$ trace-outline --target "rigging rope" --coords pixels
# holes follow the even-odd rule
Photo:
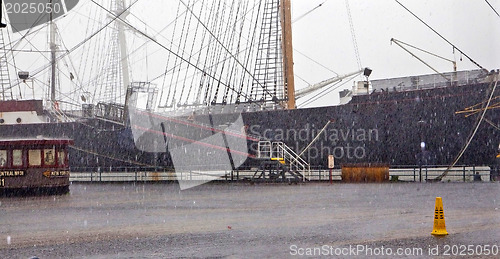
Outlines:
[[[463,55],[467,58],[474,64],[480,68],[485,70],[485,68],[483,67],[475,61],[465,53],[448,40],[438,32],[420,18],[410,10],[402,4],[397,0],[394,0],[407,11],[420,21],[422,23],[436,34],[455,49],[457,50]]]
[[[299,107],[303,107],[325,96],[335,90],[339,88],[349,82],[353,79],[358,76],[357,74],[350,77],[346,80],[339,81],[334,83],[329,87],[321,91],[312,97],[302,103]],[[337,84],[341,84],[337,86],[336,87]]]
[[[222,49],[220,48],[214,48],[213,53],[212,51],[213,58],[217,59],[216,60],[214,66],[211,66],[211,70],[214,74],[214,76],[217,72],[217,67],[220,63],[220,58],[222,54]],[[222,6],[222,2],[220,0],[219,5],[217,12],[218,23],[217,27],[218,29],[216,33],[218,35],[220,35],[223,26],[222,26],[224,18],[223,18],[225,14],[225,8],[222,9],[221,13],[219,13],[220,11],[220,7]],[[216,79],[214,78],[213,78],[210,83],[211,87],[209,91],[209,96],[206,96],[206,103],[209,103],[210,96],[214,87]],[[217,83],[217,87],[213,98],[216,99],[218,94],[218,91],[220,87],[220,83]],[[214,37],[215,41],[219,39],[208,30],[207,31]],[[224,34],[225,37],[228,34]],[[213,99],[211,102],[214,103]]]
[[[164,106],[169,108],[169,101],[171,93],[173,86],[172,82],[174,75],[177,61],[177,56],[175,59],[173,68],[171,69],[172,73],[170,83],[168,86],[168,91]],[[173,42],[177,28],[177,21],[178,21],[180,17],[179,15],[181,3],[180,5],[180,1],[178,4],[176,17],[175,19],[174,26],[172,34],[172,39],[170,42],[170,47],[172,50],[173,46]],[[169,52],[165,69],[165,73],[167,72],[168,66],[172,52]],[[163,83],[162,89],[164,89],[165,85],[166,77],[165,77]],[[184,16],[184,12],[182,15]]]
[[[355,52],[358,68],[361,70],[362,67],[360,57],[359,51],[356,38],[356,34],[355,31],[352,17],[349,4],[349,0],[345,0],[346,7],[350,26],[351,34]]]
[[[439,181],[448,174],[449,170],[455,166],[457,162],[458,162],[465,152],[474,138],[484,118],[490,104],[491,100],[492,100],[495,93],[499,78],[499,74],[497,72],[494,76],[494,78],[495,82],[490,95],[482,113],[478,118],[478,120],[474,129],[460,152],[456,158],[450,166],[439,176],[435,179]],[[493,80],[490,84],[490,89],[492,84],[493,86]]]
[[[320,7],[322,7],[322,5],[327,1],[323,1],[323,2],[309,11],[296,18],[296,19],[292,21],[292,24],[300,20],[308,15]]]
[[[322,64],[313,59],[305,54],[301,52],[296,49],[294,49],[294,51],[300,54],[309,60],[320,66],[325,69],[333,73],[337,76],[339,76],[339,74],[338,73],[334,71]]]
[[[206,95],[208,94],[208,90],[210,86],[210,79],[208,78],[207,77],[205,72],[203,72],[201,78],[200,77],[199,87],[196,95],[195,102],[197,104],[201,104],[201,103],[205,104],[206,100]],[[206,48],[206,55],[204,59],[203,70],[204,71],[208,70],[207,69],[207,61],[210,54],[210,40],[209,38]],[[210,10],[208,17],[208,20],[213,22],[211,23],[215,23],[215,19],[213,19],[214,9],[215,4],[212,4]],[[203,32],[202,43],[200,44],[204,45],[207,32],[205,29]],[[206,84],[206,89],[205,96],[203,101],[201,101],[201,97],[205,86]],[[198,54],[199,54],[197,64],[199,64],[202,56],[202,50],[200,50]]]
[[[222,57],[224,47],[227,51],[229,53],[230,53],[229,49],[226,48],[224,44],[227,38],[228,34],[229,33],[224,33],[223,32],[223,25],[225,21],[224,16],[225,18],[226,8],[223,8],[223,13],[222,11],[219,27],[219,31],[218,35],[220,35],[220,33],[223,33],[223,34],[223,38],[221,43],[219,44],[223,47],[223,48],[220,48],[219,49],[219,54],[217,55],[217,59],[216,63],[219,64]],[[217,101],[218,95],[220,88],[222,77],[226,63],[227,62],[223,62],[221,70],[218,79],[217,87],[211,103],[213,104],[211,105],[215,105]],[[228,20],[232,19],[231,18],[232,12],[234,6],[234,2],[233,0],[230,9]],[[215,37],[216,41],[218,41],[218,37]]]
[[[14,53],[11,51],[13,51],[12,49],[10,50],[13,60],[12,59],[13,65],[13,67],[17,76],[18,72],[18,71],[16,63],[16,59],[14,57]],[[21,99],[23,98],[22,95],[21,89],[21,85],[18,85],[19,95]],[[11,35],[7,29],[7,37],[9,42],[11,42]],[[5,53],[5,58],[7,58],[7,53]],[[6,45],[4,41],[4,49]],[[3,50],[6,51],[6,49]]]
[[[130,23],[122,19],[118,16],[101,5],[95,2],[95,0],[91,0],[93,3],[97,5],[115,18],[115,20],[117,19],[144,37],[155,43],[162,48],[171,53],[182,61],[193,67],[197,70],[204,72],[200,67],[192,63],[187,61],[185,58],[174,52],[163,44],[154,39],[153,37],[145,33],[131,25]],[[207,74],[209,77],[217,81],[218,83],[230,88],[233,92],[237,90],[232,87],[228,86],[224,83],[219,81],[216,79],[214,75],[208,74]],[[248,99],[248,95],[244,95],[244,97]],[[195,16],[195,18],[200,19]],[[191,9],[190,12],[192,13]]]
[[[212,36],[222,47],[244,70],[247,73],[255,80],[255,78],[253,74],[245,67],[243,65],[219,40],[206,26],[194,13],[184,2],[183,0],[180,0],[192,14],[201,24]],[[259,82],[256,83],[268,94],[272,97],[273,97],[271,93]],[[236,91],[235,89],[231,87],[231,90]],[[244,95],[244,98],[245,96],[248,100],[248,96]],[[218,83],[221,84],[220,80]],[[228,87],[230,86],[225,85]]]
[[[187,14],[184,16],[184,20],[181,31],[181,36],[179,39],[179,45],[178,49],[180,52],[180,50],[184,51],[187,42],[187,38],[188,38],[185,32],[189,30],[190,24],[188,21],[188,26],[186,29],[186,20],[188,19]],[[182,62],[181,62],[178,67],[177,73],[176,82],[175,86],[176,86],[179,81],[180,75],[180,73],[182,69]],[[172,106],[177,106],[175,98],[176,98],[177,88],[179,87],[174,87],[174,91],[172,97]],[[181,90],[181,95],[177,101],[180,103],[181,99],[182,99],[182,95],[184,88],[183,86]],[[190,63],[190,60],[191,56],[189,56],[188,63]],[[176,58],[175,63],[176,64],[178,59],[179,58]],[[174,76],[173,75],[170,79],[173,80]],[[189,0],[188,5],[189,6],[191,0]],[[189,16],[189,20],[190,20],[192,16]],[[172,81],[171,81],[171,85],[172,85]],[[176,67],[176,65],[173,66]]]
[[[236,64],[233,60],[233,66],[232,64],[231,69],[228,69],[227,76],[227,80],[228,84],[234,83],[232,84],[235,85],[234,82],[231,82],[234,74],[235,72],[235,68]],[[238,18],[241,6],[241,2],[240,1],[237,7],[234,15],[234,19],[233,28],[237,27]],[[230,39],[229,38],[230,43],[229,48],[232,48],[234,44],[235,40],[234,39],[236,35],[236,31],[234,28],[231,32]],[[227,99],[229,92],[229,88],[226,88],[223,96],[222,103],[223,105],[227,104]],[[238,49],[237,47],[236,53],[239,54],[239,48],[241,41],[241,30],[238,39],[237,43]],[[235,11],[233,10],[230,12],[232,13]]]
[[[251,57],[254,51],[252,51],[254,44],[258,25],[258,21],[260,16],[260,12],[258,11],[257,12],[256,19],[254,25],[254,30],[249,30],[248,38],[250,38],[250,34],[251,34],[250,45],[245,51],[246,61],[245,66],[249,68]],[[252,79],[250,77],[247,79],[246,78],[247,73],[243,73],[241,84],[236,98],[236,103],[240,103],[240,97],[243,90],[245,80],[247,80],[247,86],[246,90],[247,94],[251,84],[252,83],[250,83]],[[255,4],[252,9],[252,12],[251,17],[254,17],[255,10],[256,8]],[[259,3],[257,8],[260,10],[262,4],[262,0],[257,2]]]
[[[116,161],[123,162],[136,165],[143,166],[154,167],[156,166],[148,164],[137,162],[137,161],[121,159],[111,156],[94,152],[90,150],[83,149],[73,145],[70,145],[69,147],[75,150],[93,155],[102,157],[110,159]]]
[[[210,74],[214,68],[215,63],[211,66],[207,67],[207,62],[213,60],[216,55],[216,50],[211,43],[208,45],[204,66],[205,71],[209,71]],[[214,79],[210,78],[207,80],[207,84],[203,100],[203,104],[208,105],[209,103],[210,94],[211,94],[213,86],[213,80]],[[213,19],[212,23],[212,27],[216,25],[218,21],[218,19],[221,17],[220,12],[221,4],[220,1],[218,6],[217,4],[217,8],[215,12],[215,19]],[[204,30],[208,32],[210,31],[208,30]]]
[[[491,121],[488,119],[484,118],[485,121],[489,124],[496,129],[500,131],[500,127],[496,125]]]
[[[485,1],[489,6],[496,14],[500,19],[500,15],[494,7],[490,4],[488,0],[485,0]]]
[[[189,58],[189,62],[194,55],[193,52],[195,46],[195,42],[197,38],[199,23],[197,23],[195,29],[194,39],[192,41],[191,50]],[[188,105],[189,95],[190,97],[194,84],[194,77],[195,79],[194,75],[191,79],[191,81],[184,105]],[[188,73],[185,74],[184,84],[186,83],[188,76],[187,78]],[[200,17],[202,14],[203,8],[200,8]],[[198,58],[196,62],[198,65],[199,61],[199,56],[201,55],[198,55]],[[201,2],[201,6],[204,6],[204,0]],[[179,100],[179,104],[181,101],[182,100]],[[201,37],[204,38],[204,35]]]
[[[113,19],[111,19],[108,23],[104,24],[101,28],[69,50],[68,50],[63,54],[62,54],[56,58],[56,62],[75,51],[85,44],[87,42],[93,38],[106,28],[112,23],[120,17],[123,13],[127,11],[134,5],[139,1],[137,0],[136,0],[132,3],[120,13],[118,14],[114,14],[114,13],[107,10],[104,7],[93,0],[91,0],[92,2],[101,8],[112,14]],[[48,64],[36,70],[32,73],[32,77],[36,76],[37,75],[43,71],[51,66],[51,64]],[[15,85],[20,84],[19,80]]]
[[[236,53],[240,53],[241,42],[242,36],[243,38],[244,20],[241,20],[240,27],[240,32],[239,34],[237,48]],[[245,5],[244,3],[244,10],[242,11],[243,15],[241,16],[245,17],[245,13],[247,13],[249,5],[249,3],[247,0]],[[238,93],[232,91],[230,100],[231,104],[235,98],[235,96],[234,95]],[[235,76],[234,78],[233,85],[237,85],[236,78]],[[249,65],[246,63],[246,59],[244,59],[245,65]],[[243,82],[244,78],[240,79],[242,80],[241,83]],[[244,55],[243,55],[244,57],[246,56]],[[235,68],[235,66],[232,67]]]

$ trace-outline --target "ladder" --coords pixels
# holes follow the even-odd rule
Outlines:
[[[10,76],[8,69],[7,50],[4,39],[4,35],[3,30],[0,30],[0,100],[13,100],[12,85],[11,87]]]
[[[282,46],[281,37],[281,19],[279,11],[280,0],[269,0],[264,2],[264,11],[262,20],[256,59],[255,62],[254,82],[252,84],[250,96],[253,100],[274,103],[276,98],[281,101],[284,97],[282,88],[283,84],[282,51],[281,50]]]
[[[299,174],[305,182],[306,178],[305,176],[310,177],[310,165],[301,157],[288,146],[283,142],[259,141],[258,143],[257,158],[264,159],[268,159],[273,161],[277,161],[284,165],[288,165],[289,169],[292,174]]]

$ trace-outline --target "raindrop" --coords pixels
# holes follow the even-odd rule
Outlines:
[[[10,245],[11,243],[11,236],[7,236],[7,244]]]
[[[84,220],[84,225],[86,228],[87,224],[87,220]]]

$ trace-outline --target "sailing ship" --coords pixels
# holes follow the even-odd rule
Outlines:
[[[143,29],[134,26],[127,20],[135,17],[130,10],[134,3],[127,4],[122,0],[112,0],[111,8],[93,3],[105,15],[92,18],[101,22],[88,27],[85,39],[68,49],[63,48],[65,42],[55,40],[58,30],[56,22],[70,17],[53,18],[47,23],[50,33],[50,64],[30,72],[17,71],[19,78],[11,80],[5,67],[12,60],[6,55],[24,51],[21,41],[41,30],[42,26],[26,29],[20,40],[8,43],[2,34],[2,83],[0,107],[0,138],[47,136],[74,139],[74,144],[69,152],[72,171],[99,170],[121,171],[133,166],[154,167],[198,168],[209,170],[223,170],[254,166],[258,163],[259,141],[283,142],[312,166],[326,167],[328,155],[333,155],[338,163],[382,163],[394,165],[447,165],[457,162],[467,165],[493,165],[499,144],[500,106],[498,102],[498,71],[477,70],[369,81],[370,69],[364,68],[349,74],[335,77],[299,90],[294,85],[290,0],[234,1],[219,1],[210,5],[204,1],[180,1],[169,15],[173,17],[162,32],[148,33],[146,22]],[[296,108],[296,100],[342,81],[349,81],[360,75],[367,77],[350,90],[341,93],[343,104],[313,108]],[[161,68],[160,73],[150,80],[136,82],[131,80],[129,67],[135,63],[141,63],[146,59],[153,59],[164,67],[142,65],[138,69],[149,75]],[[45,100],[36,97],[40,92],[34,85],[39,74],[47,69],[52,71]],[[125,29],[139,38],[136,49],[126,45]],[[106,56],[92,51],[99,41],[108,43]],[[70,72],[62,73],[68,85],[60,88],[63,78],[55,76],[63,70],[56,63],[63,61]],[[73,54],[80,57],[79,64],[90,66],[79,69],[75,62],[65,60]],[[151,47],[155,55],[140,55],[131,61],[132,56]],[[104,65],[104,69],[96,69],[98,63]],[[21,101],[21,97],[33,99]]]

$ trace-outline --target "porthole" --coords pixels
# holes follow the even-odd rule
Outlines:
[[[17,123],[21,123],[22,121],[22,119],[21,118],[17,118],[16,121]]]

